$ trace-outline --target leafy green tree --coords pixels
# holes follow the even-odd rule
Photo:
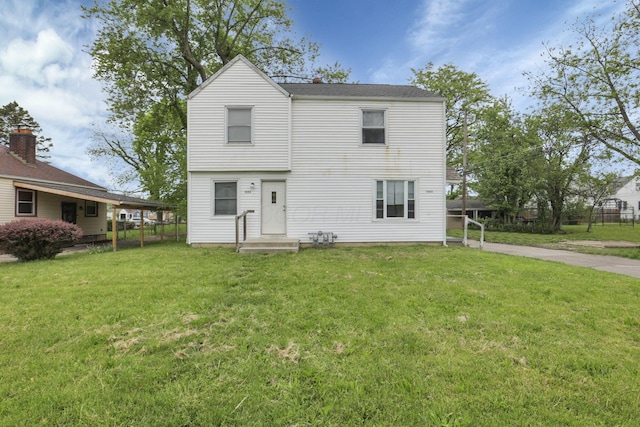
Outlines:
[[[617,174],[612,172],[601,172],[596,174],[588,173],[581,174],[577,180],[577,194],[582,201],[588,206],[588,226],[586,231],[590,232],[593,222],[593,214],[595,207],[601,205],[605,198],[615,193],[615,186],[621,177]]]
[[[447,127],[446,132],[447,148],[447,161],[449,166],[460,168],[462,164],[462,156],[464,135],[465,115],[467,122],[467,132],[473,135],[481,124],[482,113],[483,109],[491,104],[494,100],[489,91],[488,85],[474,73],[468,73],[460,70],[451,64],[446,64],[436,69],[433,63],[429,63],[421,70],[412,69],[414,76],[411,80],[412,85],[437,93],[446,99],[446,113]]]
[[[19,106],[18,102],[14,101],[0,107],[0,144],[5,145],[9,143],[9,134],[20,126],[28,127],[33,133],[37,135],[36,143],[37,157],[42,160],[49,158],[47,154],[52,146],[51,139],[38,134],[43,132],[38,122],[30,115],[28,111]]]
[[[551,212],[550,224],[552,233],[560,231],[562,224],[562,216],[567,200],[576,194],[576,180],[589,169],[594,149],[594,142],[590,135],[583,133],[579,119],[573,111],[565,109],[562,105],[552,105],[528,117],[525,123],[529,134],[536,136],[535,140],[537,156],[539,160],[539,179],[535,189],[536,199],[540,207],[550,206]]]
[[[640,32],[640,2],[633,0],[627,2],[625,13],[617,15],[604,26],[599,26],[593,16],[574,25],[573,30],[580,40],[573,45],[548,48],[546,54],[549,71],[538,75],[528,74],[533,84],[533,92],[548,105],[559,103],[573,111],[587,135],[627,160],[640,164],[640,131],[637,118],[640,114],[640,64],[639,60]]]
[[[145,190],[150,192],[153,198],[165,197],[166,191],[157,184],[162,176],[176,178],[176,166],[180,166],[178,186],[186,180],[186,146],[184,137],[187,127],[186,96],[237,55],[242,54],[269,75],[279,80],[310,79],[316,75],[328,81],[345,81],[349,73],[336,64],[329,67],[314,67],[319,51],[319,45],[297,36],[292,29],[292,22],[287,15],[288,8],[283,0],[108,0],[83,9],[85,18],[94,20],[99,26],[96,40],[88,47],[93,60],[95,77],[102,82],[107,93],[112,125],[121,130],[115,134],[132,134],[134,138],[104,137],[104,131],[91,151],[95,155],[109,155],[122,160],[128,167],[138,175]],[[165,138],[168,134],[176,138],[168,148]],[[158,116],[159,111],[170,115],[167,123]],[[168,159],[169,152],[178,157],[175,162]],[[149,155],[157,156],[154,160],[147,159]]]
[[[476,136],[477,140],[474,148],[469,155],[469,170],[473,177],[475,182],[471,184],[472,189],[477,193],[479,198],[498,210],[498,215],[506,222],[513,222],[516,216],[532,198],[538,178],[538,170],[534,148],[531,142],[531,136],[527,135],[522,118],[513,108],[508,99],[504,97],[495,101],[491,106],[484,109],[483,114],[483,126],[478,128]]]
[[[110,163],[116,167],[124,163],[128,168],[119,176],[120,184],[125,184],[137,178],[141,185],[153,198],[177,206],[183,215],[185,211],[186,192],[186,133],[175,109],[163,103],[156,103],[149,112],[142,114],[135,120],[131,133],[127,135],[100,133],[101,145],[92,149],[92,154],[109,159]]]

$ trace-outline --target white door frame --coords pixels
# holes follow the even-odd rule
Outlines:
[[[261,181],[261,235],[286,235],[286,180]]]

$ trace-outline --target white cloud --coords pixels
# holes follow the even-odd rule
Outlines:
[[[453,49],[458,44],[460,36],[453,29],[458,28],[464,21],[466,6],[470,0],[436,0],[434,1],[425,1],[420,12],[421,17],[417,21],[415,25],[410,29],[408,39],[413,48],[417,50],[422,50],[432,55],[440,52],[446,49]]]
[[[82,47],[90,43],[94,34],[93,24],[81,18],[80,0],[38,1],[14,0],[0,15],[0,106],[16,100],[42,126],[42,135],[52,138],[53,146],[50,160],[53,165],[102,185],[110,186],[111,181],[106,168],[91,161],[86,152],[91,143],[92,133],[91,129],[94,124],[100,126],[106,119],[106,106],[100,84],[92,78],[91,59]]]
[[[414,25],[407,31],[405,42],[405,54],[402,58],[396,53],[389,56],[382,66],[369,72],[373,79],[379,81],[397,81],[402,74],[406,80],[411,77],[410,68],[423,68],[427,62],[433,62],[436,67],[450,62],[463,71],[474,72],[489,84],[491,92],[497,96],[508,95],[513,99],[515,108],[525,107],[531,103],[520,89],[526,88],[528,81],[522,74],[527,71],[536,72],[545,68],[543,41],[553,45],[570,43],[576,37],[569,28],[578,18],[590,14],[600,14],[602,20],[609,19],[615,11],[624,8],[624,2],[612,3],[595,0],[576,0],[565,3],[551,3],[544,12],[547,16],[538,26],[530,25],[527,15],[517,15],[521,10],[519,0],[497,2],[488,0],[423,0],[417,12]],[[508,33],[514,22],[523,22],[512,35]]]
[[[57,64],[66,65],[70,64],[74,56],[72,47],[67,43],[52,29],[48,29],[39,32],[35,40],[25,40],[22,38],[17,38],[12,40],[1,54],[2,66],[9,73],[14,75],[27,77],[37,81],[42,75],[43,69],[52,64]]]

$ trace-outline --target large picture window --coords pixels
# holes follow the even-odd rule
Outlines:
[[[386,144],[385,114],[385,110],[362,110],[362,144]]]
[[[36,216],[36,192],[33,190],[20,189],[16,189],[16,216]]]
[[[227,107],[227,143],[252,143],[252,107]]]
[[[214,216],[227,215],[237,215],[237,182],[216,182],[214,185]]]
[[[384,181],[376,181],[376,219],[394,218],[415,219],[415,181],[392,180]]]

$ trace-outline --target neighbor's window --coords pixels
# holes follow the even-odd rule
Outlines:
[[[410,181],[390,180],[388,181],[376,181],[376,219],[393,218],[415,219],[415,181]]]
[[[85,216],[88,217],[97,217],[98,215],[98,203],[94,201],[85,201]]]
[[[362,143],[367,144],[371,143],[376,144],[386,144],[385,115],[385,110],[363,110],[362,123]]]
[[[34,190],[16,189],[16,216],[36,216],[36,193]]]
[[[237,182],[216,182],[214,185],[214,215],[237,215]]]
[[[227,143],[252,143],[252,108],[248,107],[227,107]]]

